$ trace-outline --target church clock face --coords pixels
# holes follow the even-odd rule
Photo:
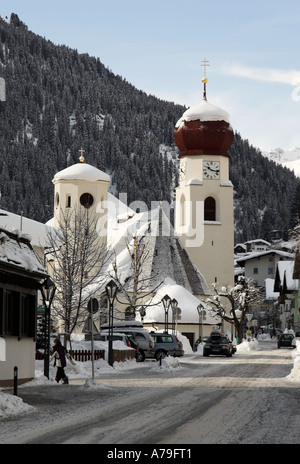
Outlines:
[[[220,163],[216,161],[204,161],[203,164],[203,177],[206,179],[219,179],[220,177]]]

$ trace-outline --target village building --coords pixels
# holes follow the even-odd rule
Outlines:
[[[43,265],[38,258],[32,247],[28,236],[20,233],[13,233],[1,228],[0,233],[0,333],[2,354],[0,358],[0,386],[9,386],[13,385],[15,374],[15,368],[17,368],[17,377],[19,384],[33,379],[35,374],[36,328],[38,292],[47,275]]]
[[[268,249],[270,250],[253,252],[236,259],[236,264],[244,269],[245,276],[250,279],[253,283],[253,285],[264,288],[265,284],[265,279],[270,278],[274,279],[276,271],[277,263],[281,261],[294,261],[294,254],[278,250],[272,249]]]

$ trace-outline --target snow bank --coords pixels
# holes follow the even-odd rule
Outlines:
[[[0,419],[2,418],[6,418],[10,416],[14,416],[25,413],[33,411],[35,408],[25,403],[24,403],[22,399],[16,396],[10,395],[12,394],[7,394],[0,392]]]
[[[250,341],[244,340],[238,345],[237,346],[237,352],[246,352],[254,350],[259,350],[259,341],[258,343],[257,339],[253,339]]]
[[[179,358],[176,358],[172,356],[167,356],[161,360],[161,364],[160,362],[156,362],[154,366],[151,370],[153,372],[159,372],[159,371],[167,369],[168,370],[176,368],[180,368],[180,362]]]
[[[300,340],[297,339],[296,342],[296,348],[293,352],[294,364],[293,368],[291,372],[287,377],[288,379],[295,380],[300,380]]]

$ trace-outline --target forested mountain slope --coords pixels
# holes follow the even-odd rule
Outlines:
[[[6,102],[0,104],[0,141],[1,147],[0,168],[1,208],[41,221],[46,221],[53,215],[53,191],[52,178],[56,172],[78,161],[79,149],[84,148],[87,162],[112,175],[111,191],[115,194],[123,192],[128,193],[128,202],[139,200],[151,205],[151,201],[172,200],[178,180],[177,148],[174,143],[174,126],[184,111],[184,107],[157,98],[137,89],[120,76],[116,76],[98,59],[64,46],[58,46],[28,30],[27,26],[13,13],[9,21],[0,18],[0,76],[6,81]],[[255,238],[272,229],[286,230],[290,220],[290,208],[298,182],[292,173],[265,158],[237,133],[231,151],[231,179],[235,187],[235,212],[237,236],[238,241]]]

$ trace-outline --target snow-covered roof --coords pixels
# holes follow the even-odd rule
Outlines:
[[[55,174],[52,182],[54,183],[60,180],[82,180],[92,182],[101,181],[110,182],[110,176],[97,168],[86,163],[77,163]]]
[[[245,244],[257,244],[255,243],[264,244],[270,246],[271,246],[271,243],[266,241],[262,239],[253,239],[255,240],[250,240],[245,242]]]
[[[294,291],[298,289],[298,279],[293,279],[294,263],[294,261],[279,261],[277,264],[278,277],[282,287],[283,287],[284,283],[286,287],[286,290],[290,291]]]
[[[13,234],[7,231],[0,229],[0,265],[9,266],[21,271],[25,271],[32,274],[38,274],[42,277],[47,275],[46,271],[31,247],[29,239],[23,235]]]
[[[4,210],[0,210],[0,227],[8,231],[15,233],[19,235],[25,235],[28,239],[30,237],[31,245],[41,247],[47,246],[47,233],[49,230],[49,226],[25,217],[20,215],[14,214],[10,212]]]
[[[239,265],[243,265],[244,262],[260,257],[271,254],[275,254],[279,256],[288,258],[289,259],[294,259],[295,254],[273,249],[270,250],[253,252],[250,252],[246,255],[242,257],[237,259],[236,261]]]
[[[265,296],[266,300],[277,300],[280,294],[279,292],[275,292],[274,289],[274,279],[267,278],[266,280],[265,278]]]
[[[182,285],[194,295],[210,295],[210,291],[201,272],[195,267],[186,251],[182,246],[179,238],[175,236],[174,231],[167,216],[161,208],[157,208],[150,211],[139,213],[128,214],[128,220],[124,221],[120,221],[109,214],[109,244],[114,251],[119,275],[121,276],[123,281],[132,275],[131,261],[125,241],[126,237],[131,244],[134,236],[145,237],[144,240],[148,255],[143,267],[143,277],[146,281],[151,282],[151,288],[156,287],[167,277],[172,278],[177,284]]]
[[[184,122],[200,120],[201,121],[224,121],[229,123],[229,114],[224,110],[214,105],[209,103],[203,99],[199,105],[189,109],[185,111],[182,116],[176,124],[176,128],[179,128]]]
[[[144,318],[144,323],[164,323],[165,315],[163,305],[161,301],[164,296],[167,295],[172,299],[176,299],[178,303],[178,307],[181,311],[180,316],[179,323],[194,324],[192,323],[199,324],[199,315],[196,307],[199,305],[199,299],[193,295],[184,287],[178,284],[168,276],[158,290],[155,296],[151,302],[151,306],[146,307],[146,314]],[[206,324],[217,324],[220,322],[220,318],[212,315],[211,316],[208,310],[206,316],[202,323]],[[169,321],[172,321],[172,311],[170,308],[169,315]]]

